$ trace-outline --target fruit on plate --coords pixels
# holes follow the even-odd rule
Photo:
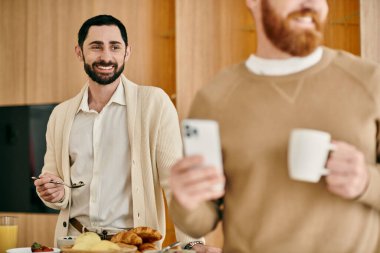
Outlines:
[[[31,247],[31,251],[34,252],[52,252],[54,251],[53,248],[48,247],[44,245],[42,245],[36,242],[34,242]]]

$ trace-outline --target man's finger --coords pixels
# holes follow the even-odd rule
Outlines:
[[[186,171],[190,168],[201,166],[203,159],[201,156],[190,156],[184,158],[179,161],[173,166],[172,171],[174,173],[182,173]]]

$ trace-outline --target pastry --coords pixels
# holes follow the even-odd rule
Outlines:
[[[149,227],[137,227],[129,231],[132,231],[142,238],[144,242],[154,242],[162,239],[162,236],[160,232],[159,231]]]
[[[154,245],[156,244],[150,243],[144,243],[140,245],[139,244],[138,250],[142,252],[146,250],[158,250],[158,248]]]
[[[118,233],[111,238],[111,242],[116,242],[114,243],[121,242],[127,244],[134,245],[138,245],[142,244],[143,241],[142,238],[135,233],[131,231],[123,231]]]

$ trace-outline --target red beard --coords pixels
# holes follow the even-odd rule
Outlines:
[[[274,46],[283,51],[288,53],[293,56],[306,56],[313,52],[323,41],[323,37],[324,23],[320,21],[315,11],[308,9],[297,11],[290,13],[286,19],[281,18],[275,11],[268,0],[262,0],[262,17],[264,29],[267,36]],[[304,16],[307,15],[311,17],[315,25],[315,29],[311,30],[295,31],[290,25],[291,20],[298,17]]]

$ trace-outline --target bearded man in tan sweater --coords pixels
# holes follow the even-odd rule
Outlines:
[[[245,0],[256,21],[258,45],[256,54],[251,56],[247,61],[236,65],[222,72],[213,83],[200,91],[193,102],[190,118],[212,119],[219,121],[224,159],[225,177],[219,176],[215,168],[203,166],[201,157],[188,157],[176,163],[172,168],[170,183],[174,194],[171,208],[175,223],[184,231],[195,237],[204,235],[213,230],[219,221],[223,220],[225,253],[283,252],[300,253],[364,253],[379,252],[380,224],[380,170],[377,160],[379,154],[380,86],[380,70],[377,65],[344,52],[321,47],[323,28],[328,11],[327,0]],[[309,128],[329,132],[337,148],[331,154],[326,164],[329,174],[317,183],[310,183],[289,179],[287,164],[287,149],[290,131],[295,128]],[[215,191],[212,186],[226,181],[225,192]],[[224,196],[223,210],[214,200]]]

